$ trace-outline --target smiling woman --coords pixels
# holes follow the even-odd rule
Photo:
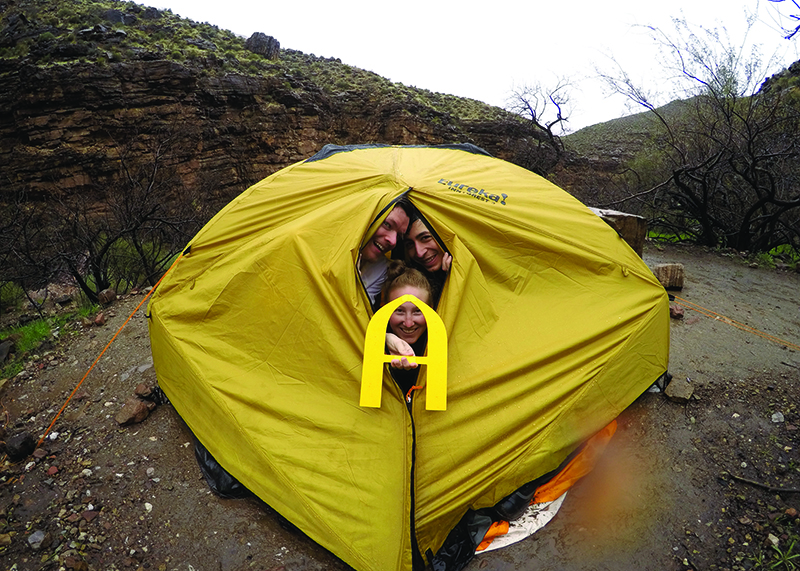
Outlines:
[[[425,330],[427,326],[424,316],[419,308],[411,302],[405,302],[396,309],[389,321],[389,327],[399,338],[411,344],[417,341]],[[424,297],[429,301],[429,297],[426,292],[412,286],[402,286],[404,287],[395,288],[390,295],[390,301],[402,296],[409,294],[421,299]]]
[[[432,289],[426,277],[420,272],[412,268],[406,267],[402,261],[392,261],[389,267],[387,284],[384,296],[384,304],[407,294],[413,295],[425,303],[430,305],[432,297]],[[407,343],[412,344],[418,341],[427,327],[425,319],[420,310],[412,302],[406,302],[399,306],[395,311],[389,321],[389,327],[394,334]]]
[[[427,342],[427,322],[421,310],[413,302],[409,301],[398,306],[389,319],[387,335],[387,344],[390,353],[401,355],[414,355],[419,356],[425,353]],[[431,286],[428,280],[421,272],[407,266],[401,261],[395,260],[390,263],[387,284],[384,290],[383,301],[387,303],[407,294],[413,295],[426,304],[430,304],[433,296]],[[417,365],[411,365],[404,358],[392,362],[392,375],[405,394],[415,382],[418,374]]]

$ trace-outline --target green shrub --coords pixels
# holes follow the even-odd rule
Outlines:
[[[184,50],[186,55],[187,59],[197,59],[205,56],[202,50],[196,46],[191,45],[187,45]]]
[[[770,256],[783,260],[794,266],[800,262],[800,251],[799,251],[788,244],[784,244],[772,249],[769,253]]]
[[[26,56],[30,53],[31,40],[23,40],[18,43],[11,49],[12,57],[17,57],[21,58]]]
[[[62,5],[57,11],[56,16],[61,22],[68,21],[74,15],[74,11],[72,7],[67,7],[66,5]]]
[[[0,285],[0,311],[7,307],[14,307],[18,308],[24,299],[25,295],[23,289],[13,282],[2,282]]]

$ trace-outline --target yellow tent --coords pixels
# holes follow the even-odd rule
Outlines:
[[[440,147],[327,147],[310,159],[283,169],[248,189],[223,209],[196,235],[150,302],[152,352],[160,385],[195,435],[227,471],[304,532],[357,570],[411,570],[413,553],[434,554],[466,510],[492,506],[521,485],[557,468],[581,443],[608,424],[668,368],[668,296],[645,264],[610,227],[570,195],[537,175],[467,145]],[[422,212],[455,260],[437,309],[448,332],[448,382],[446,411],[426,411],[424,388],[407,409],[403,394],[385,369],[381,408],[358,406],[365,333],[372,311],[355,266],[361,242],[403,194]],[[425,385],[424,366],[417,384]]]

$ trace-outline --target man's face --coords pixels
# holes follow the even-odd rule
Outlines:
[[[409,219],[403,208],[395,207],[385,219],[381,225],[371,237],[361,251],[361,256],[362,260],[368,263],[373,263],[380,259],[386,252],[394,248],[399,240],[407,230]]]
[[[421,220],[415,220],[408,230],[404,242],[406,254],[411,261],[421,265],[430,272],[435,272],[442,268],[444,253],[430,231]]]

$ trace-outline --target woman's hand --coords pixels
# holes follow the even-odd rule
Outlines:
[[[390,364],[392,367],[402,369],[410,369],[415,368],[419,365],[409,362],[406,356],[414,356],[415,354],[410,345],[392,333],[386,333],[386,345],[389,351],[389,354],[401,356],[401,358],[392,360]]]

